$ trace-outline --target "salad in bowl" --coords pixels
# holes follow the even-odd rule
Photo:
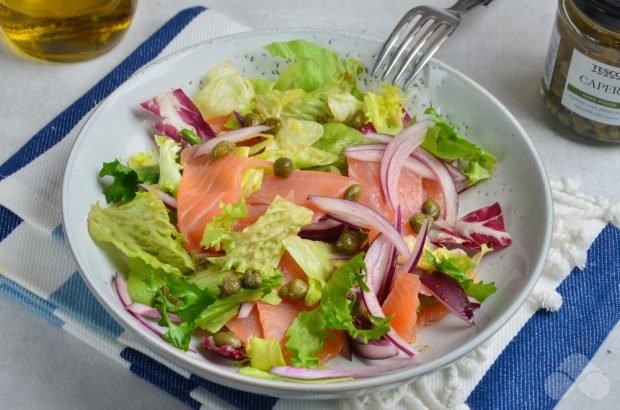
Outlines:
[[[433,105],[425,107],[412,117],[405,98],[397,87],[386,85],[366,90],[363,64],[303,39],[270,43],[263,48],[276,61],[275,79],[250,77],[227,60],[210,69],[198,92],[190,96],[181,88],[165,91],[140,104],[153,128],[152,147],[125,158],[108,158],[98,172],[106,202],[93,204],[87,220],[90,237],[126,262],[127,270],[116,274],[112,284],[123,307],[141,324],[177,348],[208,361],[228,360],[239,366],[239,373],[264,379],[317,382],[332,382],[374,376],[419,364],[415,343],[419,333],[450,315],[459,318],[463,327],[475,325],[476,311],[502,284],[478,279],[476,271],[487,255],[511,246],[512,239],[504,225],[502,204],[496,201],[460,217],[459,195],[491,177],[498,161],[493,154],[467,139]],[[354,356],[366,360],[364,365],[329,367],[335,356],[349,360]]]

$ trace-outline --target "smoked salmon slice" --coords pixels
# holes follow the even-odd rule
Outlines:
[[[402,223],[402,230],[404,234],[411,234],[408,219],[412,216],[421,212],[422,203],[427,199],[432,199],[443,205],[443,197],[440,185],[436,181],[420,177],[410,170],[402,169],[399,181],[399,203],[401,207]],[[395,222],[394,214],[383,198],[380,182],[380,161],[362,161],[352,158],[348,158],[348,172],[350,177],[362,185],[363,192],[359,202],[377,211],[390,221]]]
[[[200,248],[200,243],[206,225],[214,215],[221,214],[220,203],[230,204],[238,202],[242,198],[241,185],[241,175],[244,170],[253,167],[270,167],[272,162],[229,154],[215,161],[210,161],[208,154],[195,158],[191,157],[196,147],[191,147],[182,152],[181,160],[184,170],[177,197],[177,205],[178,229],[185,236],[185,248],[191,252],[198,252]]]
[[[392,327],[403,339],[412,344],[416,339],[418,326],[417,325],[417,309],[420,303],[418,295],[421,284],[418,275],[405,273],[398,276],[394,282],[392,289],[383,304],[382,308],[386,316],[393,316]]]
[[[241,320],[237,316],[227,322],[226,327],[231,331],[232,331],[246,346],[253,337],[263,337],[263,333],[257,308],[254,306],[249,315]]]
[[[308,196],[313,195],[336,197],[341,197],[349,186],[355,183],[351,178],[327,172],[300,170],[296,170],[287,178],[283,178],[272,175],[265,175],[260,189],[248,197],[247,202],[250,205],[267,205],[271,203],[277,195],[281,196],[286,198],[291,192],[294,194],[294,200],[295,204],[305,207],[314,211],[313,222],[318,221],[324,214],[317,209],[308,199]]]

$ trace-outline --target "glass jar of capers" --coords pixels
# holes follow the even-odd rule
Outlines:
[[[559,5],[544,72],[542,86],[542,91],[545,102],[550,111],[560,122],[569,127],[582,136],[604,141],[620,142],[620,0],[559,0]]]

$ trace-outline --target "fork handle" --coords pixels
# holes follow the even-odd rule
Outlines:
[[[449,11],[455,14],[461,15],[468,11],[468,10],[481,4],[487,5],[493,0],[459,0],[451,7],[447,9]]]

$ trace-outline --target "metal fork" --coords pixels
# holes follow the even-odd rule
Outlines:
[[[403,89],[407,88],[414,80],[428,62],[441,46],[456,29],[461,21],[463,14],[472,8],[481,4],[487,5],[493,0],[459,0],[452,7],[445,9],[436,8],[431,6],[420,6],[412,8],[404,15],[396,26],[383,46],[372,70],[372,75],[376,74],[386,58],[395,47],[399,39],[409,25],[417,18],[416,22],[403,40],[383,74],[381,79],[384,81],[416,37],[418,38],[417,42],[411,49],[404,62],[400,67],[393,79],[391,84],[396,84],[414,60],[418,57],[417,61],[403,85]],[[424,26],[426,29],[421,35],[417,36]]]

